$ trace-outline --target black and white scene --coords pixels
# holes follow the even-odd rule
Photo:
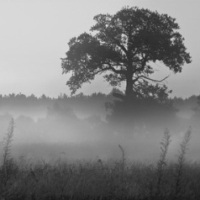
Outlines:
[[[195,0],[60,0],[0,0],[0,200],[200,200],[200,57],[198,52],[200,47],[200,2]]]

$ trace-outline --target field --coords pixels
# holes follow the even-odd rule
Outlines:
[[[20,159],[13,159],[11,155],[14,125],[14,121],[11,120],[7,133],[4,139],[3,148],[3,157],[0,172],[0,199],[15,200],[57,200],[72,199],[76,200],[89,199],[93,200],[98,199],[104,200],[105,199],[123,199],[142,200],[153,199],[179,200],[187,199],[191,200],[200,199],[200,164],[196,163],[187,163],[186,160],[187,147],[191,136],[191,130],[189,129],[180,143],[180,147],[176,162],[171,163],[167,161],[167,154],[169,145],[171,141],[169,130],[165,131],[163,138],[160,144],[161,149],[159,158],[157,162],[152,164],[137,162],[132,162],[126,159],[126,155],[123,147],[119,144],[120,159],[105,161],[99,159],[95,161],[82,161],[71,162],[59,159],[55,162],[50,164],[44,161],[39,161],[36,163],[31,163],[21,157]]]

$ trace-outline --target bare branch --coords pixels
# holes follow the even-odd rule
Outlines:
[[[135,82],[140,79],[144,79],[149,80],[155,82],[162,82],[168,78],[169,76],[169,75],[160,80],[152,79],[148,77],[141,75],[143,76],[138,76],[137,78],[133,80]]]

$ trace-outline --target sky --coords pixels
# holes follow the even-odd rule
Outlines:
[[[198,54],[200,43],[200,29],[199,25],[200,17],[199,9],[200,5],[200,0],[0,0],[0,94],[21,93],[28,95],[33,94],[37,96],[44,94],[51,97],[56,97],[61,94],[65,93],[70,96],[69,88],[65,85],[70,75],[62,75],[61,58],[65,58],[65,53],[68,49],[68,42],[71,38],[79,35],[84,32],[88,32],[91,26],[94,24],[93,17],[98,14],[104,13],[114,14],[125,6],[136,6],[140,8],[147,8],[153,11],[157,10],[160,13],[165,13],[175,18],[180,26],[180,32],[185,39],[185,45],[192,58],[192,64],[184,65],[182,73],[176,74],[167,70],[158,63],[155,66],[157,76],[161,77],[170,76],[164,83],[174,91],[172,95],[185,98],[195,94],[200,95],[200,58]],[[93,92],[103,92],[108,93],[112,89],[106,82],[98,78],[90,84],[84,84],[82,88],[77,92],[82,92],[89,95]]]

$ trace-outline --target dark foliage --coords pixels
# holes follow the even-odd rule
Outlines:
[[[111,85],[115,86],[120,85],[121,81],[126,81],[126,86],[125,95],[130,97],[134,94],[140,92],[140,87],[146,85],[145,81],[160,81],[154,80],[149,77],[154,71],[152,63],[157,61],[161,62],[171,70],[176,73],[181,71],[184,63],[190,63],[191,59],[189,53],[186,52],[186,48],[183,43],[184,39],[178,31],[179,27],[174,18],[171,17],[166,14],[161,14],[145,9],[140,9],[136,7],[128,7],[122,9],[114,15],[104,14],[100,14],[94,17],[96,23],[91,29],[92,33],[84,33],[77,37],[72,38],[69,43],[69,49],[66,54],[66,58],[62,58],[62,63],[63,73],[72,73],[71,77],[67,82],[67,83],[73,95],[85,82],[89,82],[94,79],[96,75],[104,73],[104,77]]]

